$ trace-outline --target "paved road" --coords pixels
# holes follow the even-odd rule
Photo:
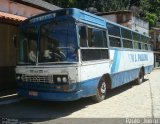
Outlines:
[[[87,98],[76,101],[70,102],[48,102],[44,101],[26,100],[21,101],[17,103],[6,105],[0,106],[0,117],[12,119],[16,119],[18,118],[22,121],[27,121],[29,120],[34,123],[52,123],[57,120],[63,118],[160,118],[160,70],[155,70],[149,75],[147,75],[145,79],[146,79],[144,83],[140,85],[135,85],[131,83],[115,89],[108,93],[106,100],[100,103],[94,103],[89,99]],[[91,122],[93,124],[93,122],[100,122],[96,119]],[[66,119],[63,119],[64,122],[66,122]],[[105,121],[100,121],[106,123],[105,122],[107,121],[103,120]],[[72,121],[68,123],[70,123],[74,120],[69,120]]]

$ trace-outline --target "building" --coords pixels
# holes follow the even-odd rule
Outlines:
[[[154,52],[155,60],[154,66],[156,67],[160,67],[160,28],[154,27],[150,30],[150,34],[153,44],[153,48]]]
[[[133,12],[128,10],[123,10],[121,11],[117,11],[101,13],[97,13],[97,15],[101,16],[111,21],[122,25],[132,29],[140,33],[148,36],[150,35],[151,37],[151,39],[153,43],[154,57],[155,57],[154,66],[156,67],[160,66],[160,28],[153,28],[152,29],[149,33],[149,22],[145,21],[147,20],[140,19],[140,18],[135,16]],[[160,27],[160,23],[159,26]]]
[[[116,11],[101,13],[97,13],[97,15],[101,16],[111,21],[122,25],[130,28],[136,31],[146,35],[149,35],[149,22],[145,21],[146,20],[141,19],[138,17],[134,16],[134,13],[133,15],[132,11],[127,10],[124,10],[120,11]]]
[[[15,79],[15,73],[14,69],[16,65],[17,59],[17,50],[13,42],[13,37],[16,35],[18,35],[18,27],[20,23],[21,22],[27,18],[32,16],[35,15],[48,11],[60,9],[59,7],[53,5],[41,0],[0,0],[0,91],[4,89],[8,89],[12,88],[16,86]]]

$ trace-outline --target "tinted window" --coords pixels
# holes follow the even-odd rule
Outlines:
[[[36,62],[37,58],[36,49],[37,51],[37,45],[38,29],[35,27],[28,27],[30,28],[25,28],[21,29],[20,35],[21,34],[20,40],[18,45],[19,55],[19,64],[30,63],[30,64],[34,64]]]
[[[41,33],[40,42],[39,60],[39,62],[59,62],[66,61],[70,62],[77,61],[77,46],[75,35],[76,37],[75,30],[75,25],[71,23],[67,22],[50,22],[52,23],[47,23],[43,25],[41,25],[40,32]]]
[[[120,38],[110,37],[109,38],[110,42],[110,46],[113,47],[121,47],[121,45]]]
[[[100,29],[88,28],[88,43],[89,47],[107,47],[107,46],[106,31]]]
[[[147,37],[146,36],[147,43],[149,43],[151,39]]]
[[[141,35],[141,41],[147,43],[148,42],[148,38],[144,36]]]
[[[141,44],[142,43],[138,43],[138,48],[141,49],[142,49]]]
[[[131,31],[126,29],[121,28],[122,36],[123,38],[132,39]]]
[[[149,44],[153,44],[152,40],[149,38],[148,37],[148,42]]]
[[[123,47],[126,48],[133,48],[132,41],[128,40],[124,40],[123,38]]]
[[[82,47],[87,47],[87,27],[85,26],[79,26],[79,31],[80,45]]]
[[[145,44],[143,42],[142,44],[142,48],[144,51],[145,47]]]
[[[138,42],[134,42],[134,49],[139,49],[139,47]]]
[[[111,35],[117,36],[120,37],[120,28],[117,26],[110,24],[107,25],[108,30],[108,34]]]
[[[137,33],[133,32],[133,40],[138,41],[140,41],[140,35]]]
[[[103,29],[92,28],[85,26],[80,26],[79,28],[80,44],[81,47],[107,47],[107,44],[106,31],[102,30]]]
[[[141,36],[141,41],[147,43],[149,43],[150,40],[151,39],[145,36]]]
[[[152,45],[150,44],[148,44],[148,50],[152,50]]]
[[[145,50],[148,50],[148,47],[146,43],[145,46]]]
[[[95,60],[106,59],[110,58],[108,56],[108,50],[106,49],[81,49],[82,59],[82,61],[88,61]]]

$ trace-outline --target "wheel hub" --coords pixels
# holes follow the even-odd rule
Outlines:
[[[106,91],[106,83],[104,81],[101,86],[101,89],[100,90],[103,95]]]

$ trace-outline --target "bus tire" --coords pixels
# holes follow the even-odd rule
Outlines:
[[[143,83],[144,79],[144,72],[142,68],[139,73],[139,75],[137,79],[136,80],[136,84],[139,85]]]
[[[91,97],[94,102],[99,102],[103,101],[106,97],[107,86],[105,80],[104,76],[103,78],[100,79],[102,80],[100,80],[97,88],[96,95]]]

